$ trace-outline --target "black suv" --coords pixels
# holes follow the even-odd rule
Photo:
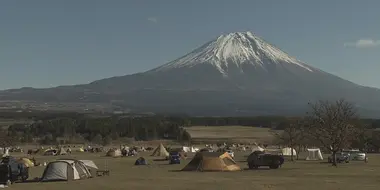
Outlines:
[[[248,156],[247,160],[249,169],[256,169],[262,166],[269,166],[270,169],[278,169],[284,162],[284,158],[282,155],[278,155],[268,154],[261,151],[255,151]]]

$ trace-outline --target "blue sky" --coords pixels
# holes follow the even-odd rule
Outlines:
[[[68,84],[86,83],[99,79],[119,75],[124,75],[148,70],[175,59],[222,34],[241,31],[251,31],[293,56],[313,66],[360,84],[380,87],[380,10],[380,1],[376,0],[288,0],[284,1],[276,0],[195,0],[189,1],[179,0],[35,0],[1,0],[0,5],[0,89],[17,88],[26,86],[37,87],[47,87]]]

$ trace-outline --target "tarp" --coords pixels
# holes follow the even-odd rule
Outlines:
[[[34,164],[30,159],[26,158],[20,158],[19,162],[20,160],[20,164],[21,163],[25,165],[27,167],[34,167]]]

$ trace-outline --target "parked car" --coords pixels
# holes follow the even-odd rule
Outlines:
[[[339,163],[346,162],[344,163],[349,163],[350,159],[350,153],[348,152],[340,152],[336,153],[336,161]],[[330,155],[328,158],[328,162],[331,163],[333,162],[333,155]]]
[[[180,164],[180,161],[181,157],[179,153],[180,152],[170,152],[169,155],[169,164]]]
[[[365,153],[360,151],[350,151],[350,159],[353,160],[362,161],[366,161],[367,163],[368,159],[369,158],[367,158]]]
[[[257,169],[258,167],[265,166],[269,166],[270,169],[278,169],[284,162],[284,157],[281,155],[277,155],[265,153],[261,151],[255,151],[250,154],[247,159],[249,169]]]

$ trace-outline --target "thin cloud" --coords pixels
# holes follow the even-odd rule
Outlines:
[[[380,47],[380,40],[375,41],[377,40],[367,39],[361,39],[355,42],[349,42],[344,44],[345,47],[349,47],[362,48],[369,48]]]
[[[151,22],[156,23],[158,22],[158,19],[154,17],[149,17],[147,20]]]

